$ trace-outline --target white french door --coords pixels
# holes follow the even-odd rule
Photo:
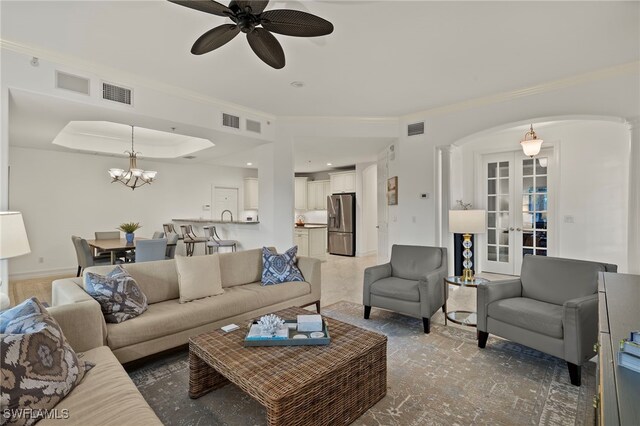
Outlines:
[[[487,214],[487,233],[482,237],[483,271],[514,275],[519,275],[524,254],[547,255],[551,249],[549,234],[553,232],[552,195],[552,154],[551,150],[544,150],[534,158],[525,157],[521,152],[515,152],[485,155],[482,162],[483,172],[483,199]]]

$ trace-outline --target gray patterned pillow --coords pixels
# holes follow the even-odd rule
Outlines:
[[[124,321],[135,317],[143,313],[148,308],[147,298],[133,278],[122,267],[118,266],[115,269],[105,276],[87,272],[85,278],[85,289],[101,306],[106,322],[115,323],[120,323]]]
[[[304,277],[296,264],[296,257],[298,246],[296,245],[281,255],[271,251],[268,247],[263,247],[263,252],[262,256],[263,264],[262,280],[261,285],[271,285],[296,281],[304,281]]]
[[[77,356],[66,340],[59,325],[36,298],[32,298],[11,309],[0,314],[0,353],[0,366],[2,380],[0,386],[0,405],[2,409],[2,424],[31,425],[39,420],[60,401],[68,395],[81,381],[86,373],[94,365],[85,362]]]

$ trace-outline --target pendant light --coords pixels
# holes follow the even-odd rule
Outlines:
[[[533,157],[539,153],[543,142],[543,140],[538,138],[533,128],[532,123],[530,129],[531,130],[526,133],[524,139],[520,143],[522,147],[524,154],[530,157]]]

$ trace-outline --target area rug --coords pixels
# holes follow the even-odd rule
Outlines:
[[[527,347],[491,336],[485,349],[478,349],[475,330],[432,324],[430,335],[424,334],[421,320],[373,308],[370,321],[362,319],[362,306],[348,302],[339,302],[323,309],[323,315],[384,334],[388,337],[388,389],[385,397],[356,421],[355,425],[467,425],[480,424],[503,425],[578,425],[593,424],[593,411],[591,404],[595,390],[595,364],[590,362],[583,367],[581,388],[570,384],[565,362]],[[184,351],[163,357],[129,373],[142,394],[165,425],[266,425],[266,412],[259,404],[234,385],[229,385],[195,400],[188,398],[188,353]]]

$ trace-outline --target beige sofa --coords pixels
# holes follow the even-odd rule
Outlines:
[[[291,306],[307,306],[315,303],[319,310],[321,273],[319,260],[305,257],[298,257],[298,265],[306,281],[264,286],[260,284],[262,269],[262,249],[245,251],[219,254],[222,284],[225,292],[221,295],[200,299],[183,304],[179,303],[179,288],[175,260],[168,260],[123,265],[139,285],[148,298],[149,307],[142,315],[118,324],[105,323],[103,317],[99,318],[103,342],[110,348],[122,364],[168,349],[188,343],[189,337],[219,328],[230,323],[235,323],[242,326],[251,318]],[[96,312],[100,312],[100,305],[83,290],[83,278],[62,279],[53,282],[53,306],[80,302],[90,304]],[[113,265],[87,268],[85,272],[105,274],[112,270]]]
[[[58,419],[42,419],[37,426],[56,425],[86,425],[119,426],[131,423],[133,418],[138,425],[163,425],[138,390],[118,360],[107,346],[103,346],[103,335],[101,323],[102,314],[96,311],[94,303],[86,301],[78,303],[48,308],[50,313],[60,325],[67,340],[74,350],[81,355],[83,360],[92,362],[96,365],[85,375],[81,383],[65,398],[55,406]]]

